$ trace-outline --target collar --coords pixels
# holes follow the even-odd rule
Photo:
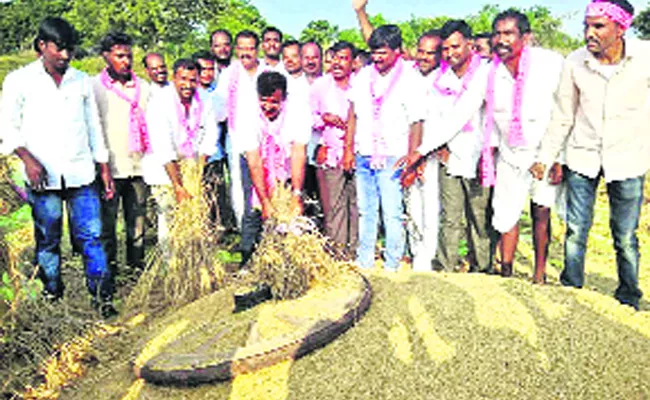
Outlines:
[[[134,73],[133,78],[135,79],[132,79],[123,84],[119,81],[115,79],[107,72],[109,79],[112,84],[117,84],[126,88],[134,88],[136,85],[136,79],[138,79],[135,75]]]

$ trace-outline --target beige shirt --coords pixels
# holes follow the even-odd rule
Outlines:
[[[93,86],[106,143],[109,150],[110,166],[113,177],[117,179],[142,176],[141,163],[141,155],[129,152],[130,116],[131,108],[129,103],[107,88],[101,83],[99,74],[93,78]],[[147,104],[150,94],[150,85],[143,80],[137,77],[140,87],[140,97],[138,102],[143,113],[145,113]],[[133,98],[135,94],[135,81],[130,81],[124,85],[114,80],[114,85],[125,93],[129,98]]]
[[[550,125],[542,143],[538,160],[548,166],[560,150],[566,146],[566,164],[574,171],[592,178],[597,176],[602,168],[606,182],[626,179],[643,175],[650,165],[650,43],[636,40],[626,40],[626,55],[613,72],[604,70],[599,62],[584,48],[574,51],[567,59],[555,97],[555,104]]]

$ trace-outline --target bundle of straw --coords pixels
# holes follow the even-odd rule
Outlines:
[[[161,300],[174,306],[179,306],[193,301],[223,286],[225,274],[223,267],[216,257],[216,252],[214,232],[210,225],[209,214],[209,201],[216,201],[216,195],[207,196],[204,189],[203,174],[203,163],[193,159],[187,159],[180,162],[183,185],[193,198],[177,204],[173,210],[169,233],[169,241],[153,251],[147,261],[147,269],[134,289],[127,304],[138,307],[144,304],[159,303]]]
[[[18,162],[15,157],[4,156],[0,156],[0,215],[8,215],[12,213],[22,206],[27,200],[27,196],[24,190],[14,182],[12,177],[18,166]]]
[[[294,299],[303,295],[318,282],[323,282],[330,279],[340,272],[340,266],[327,251],[326,239],[319,233],[316,226],[310,219],[298,215],[292,205],[292,194],[289,188],[278,185],[274,191],[272,200],[274,215],[265,222],[263,238],[255,252],[252,261],[252,271],[257,280],[270,286],[274,299]]]

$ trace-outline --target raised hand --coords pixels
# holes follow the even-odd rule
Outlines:
[[[354,10],[357,11],[365,8],[368,2],[368,0],[352,0],[352,5]]]

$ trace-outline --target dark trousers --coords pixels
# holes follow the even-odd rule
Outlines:
[[[637,308],[642,293],[638,286],[639,262],[639,250],[636,232],[638,225],[643,199],[644,176],[606,183],[610,207],[610,227],[614,243],[619,280],[619,285],[614,295],[621,303],[630,305]],[[600,174],[595,178],[590,178],[566,168],[567,184],[567,227],[565,243],[565,266],[560,277],[561,283],[566,286],[582,287],[584,283],[584,262],[588,236],[593,220],[593,211]]]
[[[325,233],[331,240],[352,257],[356,257],[356,250],[358,246],[358,237],[359,215],[357,204],[356,183],[354,176],[345,172],[340,168],[332,169],[318,169],[317,174],[319,188],[322,207],[323,208]]]
[[[116,268],[117,262],[117,239],[116,232],[118,211],[121,201],[126,231],[126,261],[128,265],[137,268],[144,268],[145,247],[144,243],[146,220],[146,206],[149,190],[143,179],[139,176],[121,179],[115,179],[115,196],[110,200],[101,199],[102,230],[101,240],[106,252],[108,261],[112,268]]]
[[[242,182],[241,182],[244,195],[244,213],[242,218],[241,231],[241,239],[239,248],[242,253],[242,264],[246,264],[256,245],[261,237],[262,227],[261,212],[252,208],[252,194],[254,189],[246,157],[242,155],[240,159]]]
[[[205,189],[209,206],[209,218],[213,226],[221,225],[227,230],[234,229],[237,225],[235,219],[235,215],[229,200],[229,190],[226,178],[226,168],[227,164],[225,159],[211,162],[205,166],[204,175]]]

